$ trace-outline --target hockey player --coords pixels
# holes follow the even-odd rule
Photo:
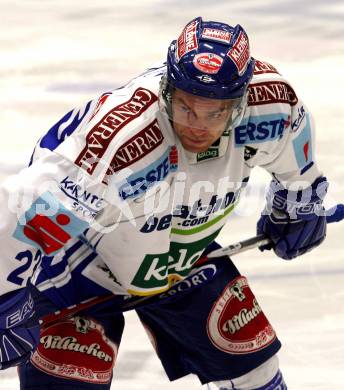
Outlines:
[[[275,252],[280,258],[291,259],[313,249],[324,240],[326,229],[322,203],[328,185],[314,160],[313,122],[310,113],[289,84],[272,65],[251,57],[248,38],[243,28],[196,18],[186,25],[178,39],[169,45],[167,62],[156,65],[123,87],[107,93],[66,115],[39,140],[29,167],[4,183],[1,189],[1,211],[2,282],[0,286],[0,360],[3,368],[19,364],[21,389],[109,389],[114,365],[124,325],[122,310],[135,308],[171,381],[193,372],[208,388],[278,390],[287,388],[280,372],[277,358],[280,342],[248,284],[229,258],[208,259],[206,254],[218,246],[214,241],[236,205],[253,167],[262,166],[273,175],[265,211],[258,222],[258,232],[270,237]],[[118,299],[106,300],[113,293]]]

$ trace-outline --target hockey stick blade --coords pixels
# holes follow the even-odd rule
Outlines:
[[[209,253],[206,257],[211,258],[225,256],[232,256],[245,251],[265,245],[270,243],[270,240],[266,236],[262,235],[258,235],[242,241],[227,246],[216,250]],[[326,211],[326,217],[327,223],[331,223],[338,222],[344,219],[344,204],[339,204],[327,210]]]
[[[344,219],[344,204],[337,204],[337,205],[327,210],[326,211],[326,217],[327,223],[339,222],[340,221]]]

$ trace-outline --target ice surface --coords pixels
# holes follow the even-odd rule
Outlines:
[[[250,34],[253,56],[273,63],[292,83],[299,95],[303,97],[315,116],[318,132],[318,160],[331,184],[327,205],[344,202],[343,180],[344,122],[343,104],[344,78],[344,8],[342,0],[261,0],[206,1],[198,0],[144,0],[140,1],[108,0],[41,1],[37,0],[1,0],[0,5],[0,108],[0,164],[0,179],[16,171],[29,159],[33,146],[40,135],[68,110],[106,90],[123,84],[150,64],[164,57],[167,46],[187,21],[201,14],[204,18],[242,24]],[[251,286],[283,343],[280,359],[282,371],[291,390],[342,390],[344,386],[344,253],[342,247],[344,224],[330,225],[325,243],[315,251],[291,262],[279,260],[272,253],[263,253],[253,250],[236,257],[235,262],[243,274],[248,276]],[[174,383],[168,382],[144,332],[133,313],[129,313],[123,342],[119,354],[115,375],[117,381],[113,388],[123,390],[187,389],[191,390],[200,388],[198,381],[191,376]],[[221,243],[228,244],[254,235],[254,227],[262,202],[263,186],[260,182],[268,180],[264,172],[260,171],[254,175],[247,197],[221,235]],[[0,373],[0,390],[19,389],[15,369]]]

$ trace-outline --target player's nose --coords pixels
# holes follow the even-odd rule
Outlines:
[[[188,128],[189,128],[190,133],[195,136],[200,136],[205,135],[207,134],[209,130],[207,125],[206,123],[201,121],[202,120],[194,120],[196,121],[191,121]]]
[[[197,140],[201,140],[201,139],[206,137],[207,131],[201,129],[189,127],[185,135],[189,138],[191,138]]]

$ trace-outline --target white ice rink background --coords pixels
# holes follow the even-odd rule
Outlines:
[[[317,125],[318,161],[331,184],[327,205],[344,202],[343,166],[344,158],[344,0],[219,0],[215,2],[200,0],[97,0],[0,0],[0,175],[2,179],[25,164],[37,139],[67,111],[107,90],[121,85],[155,61],[165,57],[167,45],[177,36],[184,25],[195,16],[202,16],[206,19],[242,24],[249,33],[253,55],[257,58],[269,61],[291,81],[299,96],[303,98],[314,114]],[[280,365],[290,390],[344,390],[344,277],[344,223],[329,226],[327,240],[321,247],[301,258],[288,262],[276,258],[273,254],[254,250],[235,257],[234,261],[243,274],[248,276],[251,286],[283,343],[283,348],[280,353]],[[115,372],[116,381],[111,388],[120,390],[201,389],[196,377],[190,376],[174,383],[168,382],[148,340],[133,314],[129,314]],[[254,175],[247,199],[243,201],[232,221],[223,231],[220,241],[223,245],[254,235],[256,219],[263,204],[261,180],[267,179],[265,174],[259,172]],[[0,390],[20,389],[14,370],[0,372]]]

